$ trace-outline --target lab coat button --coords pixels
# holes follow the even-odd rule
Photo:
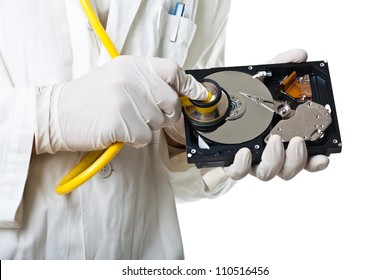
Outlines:
[[[98,174],[100,177],[105,178],[106,178],[110,176],[112,172],[112,168],[111,163],[109,163],[101,169]]]

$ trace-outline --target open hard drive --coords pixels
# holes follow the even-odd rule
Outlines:
[[[253,164],[260,163],[262,152],[270,135],[278,133],[286,144],[295,136],[301,136],[306,140],[309,156],[320,154],[328,155],[341,152],[341,140],[327,61],[316,61],[314,62],[247,66],[190,70],[186,72],[192,75],[207,88],[212,97],[208,102],[193,101],[182,108],[185,117],[186,147],[188,162],[196,164],[197,168],[227,166],[232,164],[236,152],[241,148],[246,147],[251,150]]]

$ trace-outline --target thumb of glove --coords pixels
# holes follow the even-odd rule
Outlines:
[[[280,63],[299,63],[304,62],[307,60],[308,56],[307,52],[305,50],[301,49],[292,49],[277,55],[272,59],[267,63],[269,63],[273,64]]]
[[[305,169],[310,172],[314,172],[321,171],[325,169],[326,169],[329,164],[329,159],[327,156],[323,155],[317,155],[308,159],[308,160],[305,166]]]
[[[207,89],[201,84],[191,75],[187,75],[183,69],[175,62],[173,60],[154,57],[150,57],[149,61],[157,75],[168,84],[179,94],[186,96],[191,99],[196,100],[204,100],[208,97]]]

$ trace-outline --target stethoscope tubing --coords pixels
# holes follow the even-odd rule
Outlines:
[[[76,166],[60,181],[56,187],[56,193],[62,195],[70,193],[95,175],[114,158],[124,145],[121,141],[113,144],[105,150],[89,152],[80,162],[77,166]],[[80,0],[81,5],[88,20],[96,34],[111,57],[112,59],[120,55],[118,51],[100,22],[89,1],[90,0]]]

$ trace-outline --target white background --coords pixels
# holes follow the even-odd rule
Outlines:
[[[328,59],[343,145],[343,153],[330,156],[331,163],[326,170],[318,173],[302,172],[289,182],[277,178],[268,182],[263,182],[249,176],[242,180],[225,196],[217,199],[179,205],[178,208],[187,261],[200,261],[208,264],[268,266],[271,272],[269,279],[390,279],[390,185],[388,181],[389,167],[389,121],[390,75],[389,11],[386,1],[275,1],[233,0],[228,24],[226,62],[228,66],[259,64],[266,62],[276,54],[289,49],[300,48],[307,50],[310,61]]]
[[[243,178],[227,195],[217,199],[179,205],[178,209],[185,249],[186,262],[131,262],[132,266],[162,267],[161,265],[213,268],[217,266],[268,266],[271,274],[266,277],[234,277],[220,276],[216,279],[344,279],[390,279],[390,185],[388,181],[390,152],[388,132],[389,106],[387,101],[390,97],[389,85],[390,75],[389,11],[385,1],[286,1],[233,0],[228,26],[226,60],[228,66],[258,64],[266,62],[276,54],[292,48],[305,48],[309,54],[309,60],[328,60],[343,143],[343,152],[331,156],[330,167],[319,173],[301,172],[296,178],[287,182],[277,178],[269,182],[262,182],[252,177]],[[30,268],[16,261],[7,263],[10,279],[15,279],[17,274],[33,279],[54,279],[68,279],[76,275],[80,278],[113,279],[126,279],[119,273],[129,262],[68,262],[29,262]],[[211,277],[187,277],[191,279],[210,279]],[[164,277],[168,279],[184,279],[185,277]]]

